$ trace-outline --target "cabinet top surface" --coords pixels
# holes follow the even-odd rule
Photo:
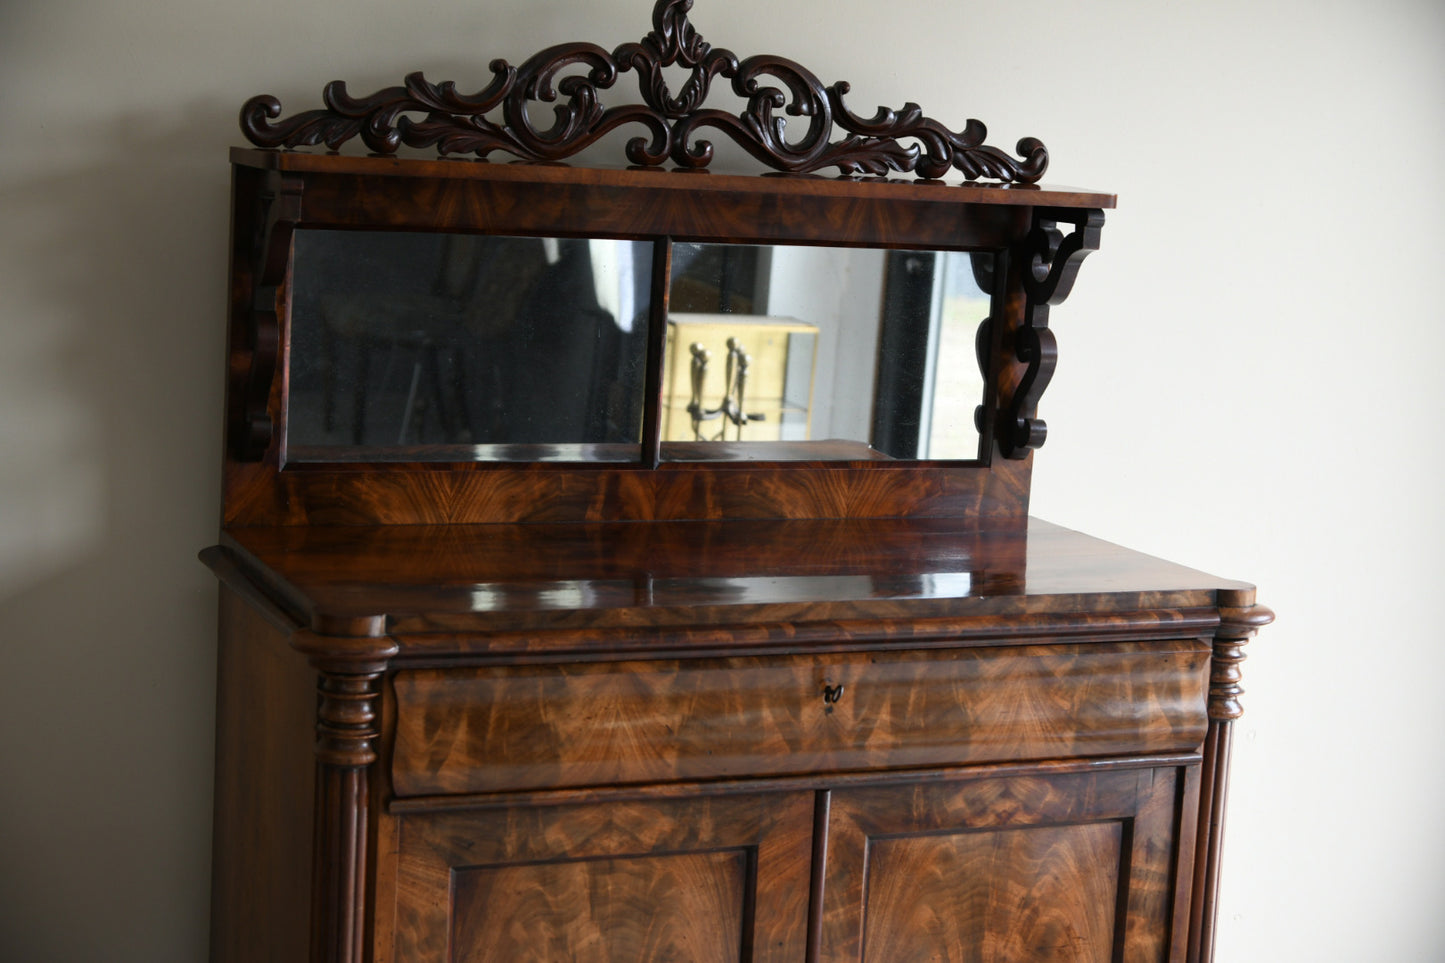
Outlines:
[[[206,555],[213,567],[231,566],[298,622],[320,632],[425,636],[441,633],[478,633],[726,627],[828,623],[834,626],[868,621],[1081,616],[1253,604],[1252,589],[1032,518],[1027,534],[970,531],[963,520],[892,519],[527,525],[235,528],[224,533],[221,552]]]
[[[1061,186],[981,182],[950,183],[940,180],[916,180],[870,176],[838,176],[770,173],[761,175],[646,168],[595,168],[553,163],[500,163],[476,160],[353,155],[231,148],[231,162],[238,166],[302,174],[402,177],[436,180],[481,180],[499,182],[581,184],[597,187],[674,189],[683,191],[870,198],[966,204],[1084,208],[1115,208],[1116,195],[1100,191]]]

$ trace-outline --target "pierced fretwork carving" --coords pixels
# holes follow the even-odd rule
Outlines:
[[[1022,458],[1045,442],[1047,423],[1036,417],[1038,403],[1052,376],[1057,360],[1056,341],[1048,327],[1049,307],[1063,302],[1070,292],[1083,259],[1098,247],[1105,214],[1099,209],[1037,209],[1032,228],[1018,250],[1026,302],[1023,323],[1014,335],[1013,356],[1027,366],[1005,410],[999,414],[996,437],[1004,458]],[[1058,229],[1060,224],[1072,224],[1073,230],[1066,235]]]
[[[272,439],[275,424],[267,407],[280,351],[280,326],[277,301],[287,272],[293,230],[300,217],[302,185],[300,179],[271,171],[259,201],[261,208],[253,241],[253,272],[250,308],[246,318],[246,349],[241,367],[235,371],[233,414],[236,420],[230,429],[235,456],[240,461],[259,461]]]
[[[895,110],[880,107],[870,119],[855,114],[843,103],[850,86],[843,81],[825,87],[813,73],[791,60],[767,54],[740,59],[729,50],[709,46],[688,21],[692,0],[658,0],[653,11],[653,30],[639,42],[626,43],[611,52],[587,42],[564,44],[545,49],[516,67],[501,59],[492,61],[493,82],[475,95],[460,94],[452,81],[434,84],[414,72],[400,85],[353,99],[341,80],[325,86],[322,107],[272,122],[283,113],[279,100],[266,94],[249,99],[241,109],[240,126],[251,143],[267,148],[324,145],[334,150],[358,135],[375,154],[394,154],[401,145],[485,157],[496,150],[531,160],[558,160],[574,155],[614,129],[636,123],[647,132],[628,141],[624,152],[633,164],[653,167],[669,160],[688,168],[707,167],[713,156],[713,144],[696,136],[703,127],[720,131],[766,165],[788,172],[812,172],[836,165],[844,174],[907,172],[934,179],[954,168],[966,177],[1034,183],[1045,173],[1049,155],[1040,140],[1026,137],[1017,143],[1018,159],[986,143],[986,126],[971,118],[958,133],[925,116],[914,102]],[[636,71],[643,103],[604,107],[600,95],[625,71]],[[726,78],[746,105],[740,114],[702,107],[714,78]],[[669,89],[662,69],[678,64],[692,71],[676,95]],[[534,124],[529,110],[537,103],[553,105],[554,123],[541,130]],[[791,141],[784,137],[786,120],[778,112],[808,120],[805,134]],[[558,78],[567,68],[582,68],[586,72]],[[847,135],[831,141],[835,124]],[[500,123],[484,116],[500,109]]]

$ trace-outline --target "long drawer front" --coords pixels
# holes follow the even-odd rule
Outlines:
[[[404,670],[393,676],[396,722],[392,761],[393,789],[400,796],[494,792],[1194,750],[1205,738],[1209,647],[1198,640],[1034,645],[886,653]]]

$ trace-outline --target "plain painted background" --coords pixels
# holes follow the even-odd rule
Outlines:
[[[1221,574],[1253,580],[1281,618],[1250,649],[1229,819],[1218,959],[1222,961],[1430,961],[1445,958],[1445,735],[1440,605],[1442,328],[1445,7],[1434,0],[1260,0],[867,4],[853,0],[702,0],[692,19],[706,38],[741,54],[781,53],[853,86],[856,111],[912,99],[955,128],[977,115],[999,145],[1038,135],[1053,152],[1048,182],[1117,190],[1121,200],[1069,301],[1053,313],[1062,362],[1041,408],[1051,434],[1036,463],[1035,514]],[[649,29],[649,0],[540,0],[530,3],[440,2],[0,0],[0,90],[7,92],[0,154],[0,958],[15,961],[194,961],[204,958],[207,928],[214,670],[214,584],[193,555],[213,538],[217,513],[229,145],[240,142],[234,115],[245,96],[271,91],[290,112],[318,105],[322,83],[339,76],[366,93],[415,70],[477,90],[493,56],[518,62],[548,44],[588,38],[610,48]]]

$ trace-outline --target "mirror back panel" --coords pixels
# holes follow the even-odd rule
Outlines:
[[[493,522],[783,517],[977,516],[995,526],[1021,524],[1027,510],[1029,457],[1001,457],[995,428],[1034,382],[1038,366],[1015,347],[1029,311],[1025,245],[1044,211],[1070,217],[1084,207],[1113,204],[1109,196],[1032,187],[592,169],[235,150],[234,163],[232,347],[225,506],[227,524]]]

